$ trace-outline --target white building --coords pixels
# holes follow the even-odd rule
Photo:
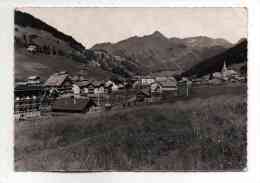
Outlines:
[[[29,78],[28,76],[26,83],[28,84],[35,85],[40,84],[40,77],[38,76],[30,76]]]
[[[27,47],[27,51],[31,53],[36,53],[37,51],[37,46],[35,45],[30,45]]]
[[[151,84],[156,81],[155,80],[153,77],[149,76],[145,76],[141,78],[141,85],[142,85],[146,86]]]

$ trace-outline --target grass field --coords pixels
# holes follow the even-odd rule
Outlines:
[[[112,111],[93,116],[78,114],[43,116],[39,119],[35,120],[19,122],[15,123],[15,169],[18,171],[57,171],[61,170],[68,171],[108,171],[113,170],[122,171],[126,170],[145,171],[159,170],[162,171],[181,171],[185,170],[190,171],[219,171],[226,170],[239,171],[246,168],[246,149],[247,145],[246,134],[247,130],[246,115],[246,98],[239,95],[221,95],[202,99],[196,98],[186,101],[178,101],[174,103],[168,103],[157,105],[145,106],[141,106],[118,111]]]

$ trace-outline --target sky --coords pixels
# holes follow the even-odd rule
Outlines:
[[[110,42],[114,43],[128,38],[134,36],[142,36],[152,34],[155,30],[159,31],[168,38],[175,37],[181,38],[199,36],[206,36],[214,38],[223,38],[235,44],[241,38],[247,37],[247,9],[243,8],[54,8],[25,7],[17,9],[29,13],[66,34],[70,35],[78,41],[82,43],[87,49],[98,43],[106,42]]]

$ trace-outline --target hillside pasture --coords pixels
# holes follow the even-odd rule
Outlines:
[[[226,95],[203,99],[195,98],[191,100],[158,105],[144,106],[118,111],[112,111],[101,114],[97,116],[91,116],[79,114],[68,115],[64,114],[57,114],[42,116],[42,118],[29,121],[17,122],[15,125],[15,170],[20,171],[126,171],[150,171],[154,170],[165,171],[219,171],[226,170],[239,171],[246,168],[246,130],[246,99],[241,100],[241,96]]]
[[[42,54],[38,54],[34,55],[30,53],[29,53],[24,49],[16,49],[15,54],[15,67],[14,72],[15,70],[14,76],[15,78],[20,80],[25,79],[30,76],[35,75],[40,76],[42,80],[46,80],[51,75],[57,72],[65,70],[66,71],[73,75],[75,74],[79,74],[82,68],[82,64],[78,63],[70,57],[55,55],[57,56],[53,56]],[[89,67],[85,69],[85,73],[87,73],[83,75],[88,78],[104,79],[109,78],[111,77],[111,73],[103,70],[101,68],[97,67]]]

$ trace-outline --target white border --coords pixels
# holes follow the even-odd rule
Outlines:
[[[203,0],[195,2],[191,0],[182,1],[172,0],[167,0],[158,2],[145,0],[123,1],[116,0],[104,1],[93,0],[87,1],[75,1],[69,0],[65,1],[35,1],[29,0],[19,1],[10,1],[0,2],[0,52],[1,54],[0,79],[1,88],[0,93],[0,107],[1,111],[0,120],[0,183],[13,182],[24,182],[28,183],[35,182],[61,182],[65,183],[78,182],[160,182],[201,182],[199,183],[208,182],[215,183],[224,182],[234,182],[239,183],[250,182],[260,182],[260,91],[260,36],[260,4],[259,0],[250,0],[247,5],[246,1],[230,0],[226,3],[226,0]],[[81,6],[102,7],[123,7],[127,6],[134,7],[202,7],[241,7],[248,6],[249,20],[249,58],[248,69],[249,73],[248,88],[248,133],[248,172],[206,173],[172,173],[168,172],[154,173],[118,173],[116,172],[100,173],[33,173],[29,172],[25,173],[17,173],[13,171],[13,127],[12,106],[13,92],[13,9],[18,6],[68,6],[77,7]]]

